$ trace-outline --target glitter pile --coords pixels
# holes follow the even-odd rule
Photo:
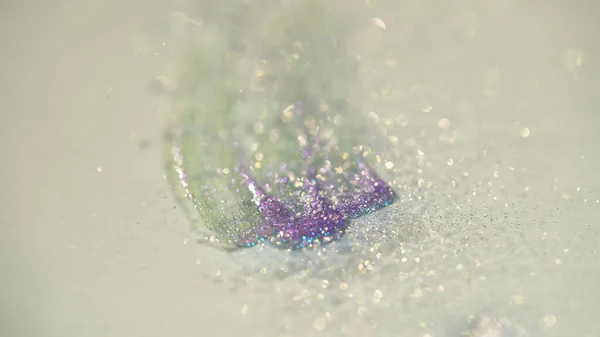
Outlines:
[[[251,247],[264,242],[270,242],[279,247],[296,249],[325,244],[342,237],[350,219],[375,211],[392,203],[396,197],[394,191],[363,159],[362,152],[358,151],[355,160],[350,162],[348,153],[344,153],[342,163],[334,168],[329,156],[328,144],[322,144],[318,128],[311,130],[302,123],[297,123],[297,139],[299,140],[302,163],[299,176],[294,173],[293,166],[283,163],[279,172],[269,172],[264,176],[271,177],[272,182],[262,185],[256,177],[253,169],[243,161],[232,170],[234,177],[226,188],[239,193],[241,207],[246,214],[233,219],[215,218],[216,209],[196,197],[189,190],[189,179],[184,170],[183,159],[179,146],[174,146],[173,150],[179,182],[186,190],[186,196],[194,201],[203,221],[208,224],[209,228],[221,233],[220,240],[238,247]],[[292,113],[297,122],[302,121],[304,116],[304,104],[300,102],[287,108],[286,113]],[[246,198],[244,193],[249,191],[250,195]],[[211,222],[219,225],[210,227]]]

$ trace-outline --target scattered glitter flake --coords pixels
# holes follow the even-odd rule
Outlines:
[[[327,325],[327,321],[325,317],[317,317],[313,322],[313,326],[315,329],[320,331],[325,329]]]
[[[556,259],[555,262],[556,265],[561,265],[562,263],[561,259]]]
[[[545,327],[548,328],[554,327],[557,321],[557,319],[555,315],[552,315],[551,314],[544,316],[542,319],[542,321]]]
[[[368,311],[366,307],[364,306],[360,306],[357,310],[357,314],[362,317],[362,316],[366,315],[367,311]]]
[[[380,29],[385,30],[386,30],[386,26],[383,20],[377,17],[374,17],[370,20],[374,26]]]
[[[463,269],[463,265],[462,264],[458,264],[456,267],[457,270],[462,270]]]
[[[100,173],[104,172],[103,171],[103,168],[99,166],[97,168],[97,172]]]
[[[440,129],[444,130],[448,130],[450,127],[450,121],[448,119],[444,118],[443,118],[439,120],[438,125]]]
[[[240,313],[241,311],[241,315],[246,315],[248,311],[248,306],[249,305],[246,304],[242,305],[242,307]]]
[[[451,158],[447,160],[447,164],[448,166],[452,166],[454,162],[452,158]]]
[[[329,285],[329,281],[327,280],[323,280],[321,284],[322,288],[327,288]]]
[[[388,169],[392,169],[394,166],[393,162],[389,161],[387,161],[385,165],[386,168]]]
[[[197,259],[196,261],[196,265],[201,265],[202,262],[201,259]]]
[[[512,299],[516,305],[521,305],[525,302],[525,298],[521,295],[514,295]]]
[[[379,119],[379,115],[374,111],[372,111],[368,113],[368,116],[372,119],[373,119],[374,122],[377,122]]]
[[[396,123],[401,126],[407,126],[408,124],[408,119],[405,115],[401,114],[396,117]]]
[[[380,289],[376,289],[374,292],[374,297],[380,299],[383,297],[383,293]]]
[[[263,268],[265,267],[261,268],[260,273],[264,275],[267,273],[267,268]]]
[[[345,291],[349,288],[348,284],[344,282],[341,282],[339,286],[340,290]]]
[[[423,293],[422,289],[420,288],[416,288],[412,291],[411,296],[413,298],[418,298],[422,297]]]
[[[530,129],[527,127],[525,127],[521,129],[521,136],[524,138],[526,138],[530,136]]]

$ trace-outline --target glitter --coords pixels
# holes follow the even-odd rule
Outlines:
[[[383,30],[386,30],[386,26],[382,19],[381,19],[377,17],[374,17],[370,19],[371,23],[376,27]]]
[[[521,295],[516,295],[512,298],[516,305],[521,305],[525,302],[525,298]]]
[[[376,112],[372,111],[368,113],[368,115],[372,120],[373,118],[374,122],[377,122],[379,118],[379,116]]]
[[[463,269],[463,265],[462,264],[458,264],[456,267],[457,270],[462,270]]]
[[[527,127],[523,127],[525,128],[522,128],[521,132],[521,136],[524,138],[526,138],[530,136],[530,129]]]
[[[542,318],[542,321],[545,327],[549,328],[554,327],[557,321],[557,320],[556,316],[549,314],[551,315],[547,315]]]
[[[333,119],[333,123],[338,126],[342,124],[343,120],[341,115],[335,115]]]
[[[347,290],[349,286],[348,285],[347,283],[343,282],[339,285],[340,290],[345,291]]]
[[[323,330],[326,328],[327,322],[326,318],[324,317],[317,317],[313,322],[313,327],[317,330]]]
[[[300,149],[301,166],[283,162],[275,166],[269,157],[272,153],[268,147],[264,147],[258,143],[250,143],[241,149],[240,160],[237,164],[224,161],[223,165],[233,165],[226,169],[216,169],[205,163],[204,169],[221,174],[229,174],[231,183],[226,189],[242,194],[242,200],[235,200],[236,195],[226,195],[216,188],[191,195],[186,174],[183,170],[183,155],[177,145],[172,149],[179,181],[186,190],[186,196],[196,202],[196,208],[209,227],[218,231],[214,242],[227,244],[242,248],[270,243],[284,249],[314,248],[341,238],[344,234],[351,220],[390,205],[396,200],[396,195],[387,182],[380,178],[373,168],[365,162],[365,157],[371,154],[379,161],[383,159],[368,148],[356,146],[352,154],[340,150],[335,138],[327,128],[320,129],[320,121],[310,115],[306,117],[298,102],[297,106],[290,106],[283,111],[283,118],[297,121],[295,135],[283,140],[289,147],[296,139]],[[262,122],[252,124],[256,133],[270,133]],[[239,210],[232,222],[223,211],[233,208]],[[329,150],[342,152],[341,158],[346,162],[340,164],[338,155],[329,157]],[[393,162],[383,161],[388,169],[393,168]],[[373,266],[365,264],[364,269],[372,270]],[[262,183],[258,180],[265,179],[269,182]],[[339,162],[332,165],[331,161]]]
[[[451,158],[447,160],[447,164],[448,166],[452,166],[454,162],[452,158]]]
[[[264,125],[262,123],[258,122],[256,123],[255,123],[253,127],[255,132],[258,134],[260,134],[264,133]]]
[[[396,119],[396,123],[400,126],[407,126],[408,124],[408,119],[405,115],[401,114],[399,115],[398,115]]]
[[[248,310],[248,306],[249,305],[245,304],[243,306],[242,304],[241,312],[240,310],[241,315],[246,315]]]
[[[444,130],[448,130],[450,126],[450,121],[448,119],[444,118],[438,121],[438,125],[440,129]]]
[[[99,166],[97,168],[97,172],[100,173],[104,172],[103,171],[103,168]]]
[[[395,166],[394,165],[391,161],[387,161],[385,164],[385,166],[387,169],[391,169]]]
[[[416,288],[412,291],[411,296],[413,298],[418,298],[422,297],[422,295],[423,293],[421,288]]]
[[[555,262],[556,265],[561,265],[562,263],[561,259],[556,259]]]

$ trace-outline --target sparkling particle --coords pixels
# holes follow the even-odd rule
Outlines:
[[[440,129],[444,130],[448,130],[450,126],[450,121],[448,119],[444,118],[443,118],[439,120],[438,125]]]
[[[525,302],[525,298],[521,295],[514,295],[512,299],[516,305],[521,305]]]
[[[357,312],[359,316],[363,316],[366,315],[367,311],[367,308],[364,306],[360,306],[357,310]]]
[[[447,160],[447,164],[448,166],[452,166],[454,162],[452,158],[451,158]]]
[[[240,311],[242,315],[246,315],[248,310],[248,306],[249,305],[245,304],[243,305],[242,306],[241,311]]]
[[[317,317],[313,322],[313,326],[315,329],[320,331],[325,329],[327,325],[327,321],[325,317]]]
[[[422,297],[423,293],[422,289],[420,288],[416,288],[412,291],[411,296],[413,298],[418,298]]]
[[[103,168],[99,166],[97,168],[97,172],[100,173],[104,172],[103,171]]]
[[[349,286],[348,285],[347,283],[343,282],[339,285],[340,290],[345,291],[347,290]]]
[[[408,119],[405,115],[401,114],[399,115],[398,115],[396,119],[396,123],[401,126],[407,126],[408,124]]]
[[[525,128],[522,128],[521,132],[521,136],[524,138],[526,138],[530,136],[530,129],[527,127],[523,127]]]
[[[542,321],[545,327],[548,328],[554,327],[557,321],[557,320],[556,316],[550,314],[543,317]]]
[[[376,27],[383,30],[386,30],[386,26],[382,19],[381,19],[377,17],[372,17],[370,21]]]

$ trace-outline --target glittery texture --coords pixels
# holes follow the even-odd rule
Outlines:
[[[389,205],[394,199],[394,192],[374,171],[363,163],[359,164],[363,168],[362,176],[358,178],[361,188],[353,194],[348,194],[335,203],[322,194],[321,182],[314,177],[305,177],[300,180],[302,189],[308,200],[306,207],[301,213],[296,215],[288,203],[269,194],[246,169],[243,174],[244,180],[254,196],[253,200],[265,223],[256,234],[246,238],[246,246],[252,246],[268,237],[278,244],[288,244],[294,248],[304,247],[316,242],[326,243],[340,236],[347,224],[348,219],[359,216]]]
[[[285,138],[279,141],[292,144],[294,139],[298,141],[300,151],[296,157],[292,154],[293,144],[278,154],[286,158],[300,158],[285,162],[277,162],[275,158],[264,158],[264,162],[271,162],[270,167],[263,167],[261,161],[252,162],[244,153],[244,149],[253,147],[237,143],[230,145],[238,151],[238,163],[224,169],[214,169],[205,164],[204,186],[200,188],[195,184],[200,180],[194,176],[194,185],[190,187],[190,180],[183,164],[184,160],[180,145],[176,143],[172,150],[179,184],[183,187],[186,197],[194,201],[196,209],[206,227],[215,231],[217,241],[239,247],[250,247],[269,242],[279,247],[295,249],[314,246],[328,243],[342,236],[351,219],[390,205],[397,197],[392,189],[363,158],[365,151],[362,146],[355,147],[353,153],[341,152],[338,144],[332,144],[331,129],[317,125],[317,118],[321,121],[327,119],[314,113],[315,107],[298,101],[283,112],[285,117],[291,121],[295,120]],[[263,160],[263,154],[254,153],[254,159],[258,156]],[[236,150],[229,150],[235,158]],[[187,161],[189,167],[191,161],[188,156]]]
[[[307,142],[301,151],[305,164],[305,175],[294,180],[296,200],[279,198],[267,192],[265,186],[261,185],[246,166],[242,165],[241,173],[244,183],[252,194],[252,200],[263,221],[262,225],[241,240],[241,245],[250,246],[268,240],[285,247],[300,248],[329,242],[340,237],[351,219],[387,206],[393,202],[395,195],[391,187],[374,172],[362,159],[355,163],[359,173],[352,175],[346,174],[342,177],[352,181],[349,188],[333,191],[325,185],[337,177],[328,167],[317,169],[315,160],[322,148],[317,138],[306,129]],[[291,204],[301,204],[300,209],[294,210]],[[289,184],[291,179],[283,179],[280,184]],[[295,109],[297,115],[302,115],[301,109]]]

